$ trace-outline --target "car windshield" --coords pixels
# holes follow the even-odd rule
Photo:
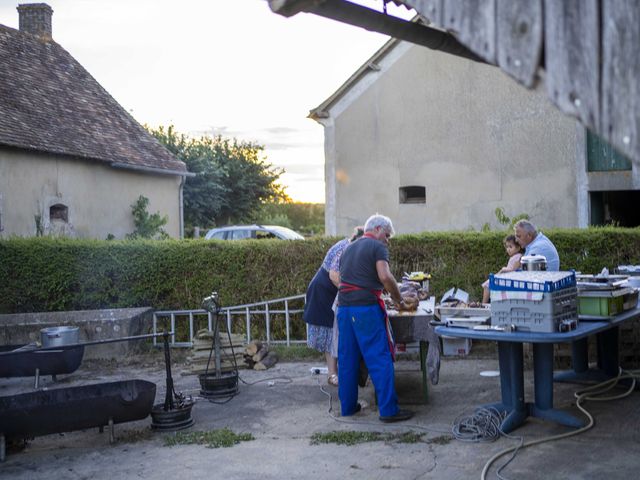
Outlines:
[[[302,240],[305,238],[296,232],[288,228],[279,226],[266,226],[265,228],[277,233],[280,237],[289,240]]]

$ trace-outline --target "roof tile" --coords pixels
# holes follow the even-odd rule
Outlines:
[[[187,172],[186,165],[175,157],[151,135],[122,107],[109,94],[71,55],[53,40],[43,40],[33,35],[0,25],[0,130],[0,144],[14,147],[85,158],[108,163],[119,163],[140,167],[146,167],[177,172]]]

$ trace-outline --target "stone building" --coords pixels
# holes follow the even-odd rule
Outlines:
[[[0,237],[46,234],[103,239],[110,235],[120,239],[134,230],[131,206],[141,195],[149,199],[148,210],[169,217],[164,229],[171,237],[178,238],[183,235],[182,192],[185,178],[190,175],[184,163],[178,160],[121,107],[80,64],[52,38],[52,10],[46,3],[19,5],[19,30],[0,25]]]

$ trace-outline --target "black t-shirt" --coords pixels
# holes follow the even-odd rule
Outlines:
[[[342,255],[340,262],[340,278],[342,282],[360,287],[363,289],[349,292],[340,290],[338,296],[338,306],[355,306],[370,305],[378,303],[377,296],[370,290],[380,290],[384,288],[379,279],[376,267],[376,262],[381,259],[389,263],[389,254],[386,245],[381,241],[367,237],[362,237],[348,246]]]

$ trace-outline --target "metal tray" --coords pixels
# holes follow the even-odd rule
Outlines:
[[[439,317],[455,317],[453,316],[462,317],[481,317],[490,316],[491,314],[490,304],[485,304],[485,307],[449,307],[437,306],[435,307]]]

